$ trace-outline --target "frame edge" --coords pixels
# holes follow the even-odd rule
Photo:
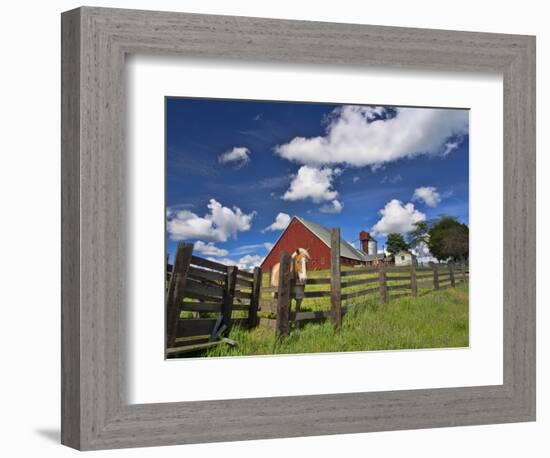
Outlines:
[[[86,316],[102,318],[101,304],[91,303],[80,290],[81,282],[85,285],[86,229],[84,216],[81,224],[81,213],[86,214],[86,195],[90,188],[84,181],[95,158],[86,148],[94,145],[86,135],[86,106],[94,97],[88,93],[99,83],[94,79],[100,71],[94,65],[105,66],[103,46],[98,46],[99,61],[82,63],[91,40],[101,39],[101,45],[112,45],[109,56],[114,56],[129,43],[133,52],[141,48],[139,19],[146,14],[150,25],[174,13],[83,7],[63,14],[62,21],[64,47],[62,51],[62,220],[62,443],[81,450],[143,446],[170,444],[243,440],[242,432],[208,437],[193,432],[175,431],[157,436],[160,418],[151,419],[151,414],[161,414],[165,425],[179,405],[161,406],[155,405],[133,406],[130,413],[108,402],[121,400],[112,391],[102,386],[91,387],[93,374],[100,375],[105,368],[112,368],[115,360],[102,354],[90,359],[87,336],[92,334],[80,322],[87,323]],[[528,257],[510,264],[512,273],[520,276],[520,292],[512,297],[521,297],[520,303],[514,300],[517,310],[506,315],[512,326],[505,330],[505,341],[510,357],[507,362],[514,370],[505,382],[507,392],[499,411],[487,417],[480,415],[439,424],[418,422],[412,427],[398,422],[378,428],[359,424],[336,432],[324,432],[320,434],[334,434],[458,425],[530,421],[536,418],[535,359],[535,339],[533,333],[535,322],[535,297],[533,291],[522,297],[523,287],[535,285],[535,279],[527,278],[536,272],[534,256],[536,247],[534,238],[535,201],[533,174],[535,163],[535,143],[533,139],[535,114],[534,37],[468,32],[432,31],[352,24],[340,24],[338,28],[361,26],[367,29],[405,30],[409,33],[439,33],[449,36],[468,34],[482,48],[484,38],[488,40],[487,55],[495,52],[494,43],[507,47],[495,61],[493,68],[506,68],[514,99],[512,107],[524,106],[504,126],[517,123],[510,135],[516,140],[509,148],[509,152],[526,157],[509,159],[517,168],[510,178],[514,197],[510,205],[512,223],[523,215],[523,223],[509,235],[512,247],[525,242]],[[215,37],[220,22],[242,20],[256,23],[255,19],[176,13],[178,25],[193,16],[194,22],[206,17]],[[295,437],[282,429],[268,434],[254,431],[248,433],[247,439]],[[296,24],[300,21],[257,19],[262,23],[284,22]],[[302,426],[295,436],[311,436]],[[104,350],[105,343],[94,339],[93,344]],[[100,107],[111,116],[112,108]],[[232,53],[246,55],[246,51],[241,49]],[[69,36],[78,43],[66,42]],[[95,326],[106,324],[98,319]],[[526,116],[519,123],[520,112]],[[323,28],[334,23],[325,22]],[[316,27],[311,21],[308,26]]]
[[[80,168],[80,112],[81,8],[61,13],[61,194],[61,323],[61,443],[80,450],[81,446],[80,329]]]

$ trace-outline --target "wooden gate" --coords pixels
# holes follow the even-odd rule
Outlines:
[[[225,337],[233,326],[253,327],[257,325],[257,316],[261,275],[261,268],[255,268],[253,273],[241,270],[234,266],[228,266],[192,255],[193,244],[181,243],[178,247],[173,266],[167,268],[169,280],[166,295],[166,357],[172,357],[182,353],[197,351],[221,344],[234,344]]]

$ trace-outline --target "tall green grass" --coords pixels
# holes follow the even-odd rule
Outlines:
[[[343,318],[341,331],[335,331],[329,321],[305,324],[300,328],[293,328],[289,336],[284,338],[277,337],[273,329],[262,326],[249,330],[234,327],[228,337],[238,343],[234,348],[224,343],[207,351],[201,356],[231,356],[331,352],[466,347],[469,343],[469,318],[468,283],[460,283],[457,287],[439,291],[423,292],[417,297],[406,296],[394,299],[384,305],[379,303],[376,295],[367,296],[347,303],[350,310]],[[321,304],[309,304],[312,310]]]

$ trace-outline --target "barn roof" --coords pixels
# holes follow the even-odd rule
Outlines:
[[[295,215],[295,218],[299,221],[318,237],[319,239],[329,247],[331,246],[331,233],[329,229],[316,223],[309,221]],[[344,239],[340,238],[340,255],[343,257],[360,261],[365,261],[365,254],[348,243]]]

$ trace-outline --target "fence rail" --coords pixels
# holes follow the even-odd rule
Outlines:
[[[178,246],[173,266],[167,265],[166,320],[166,357],[172,357],[184,353],[202,350],[230,341],[225,338],[232,326],[255,327],[259,318],[257,314],[260,296],[261,269],[257,268],[251,273],[240,270],[233,266],[228,266],[193,255],[193,244],[182,243]]]
[[[326,278],[308,278],[303,286],[297,285],[290,277],[290,256],[286,253],[281,253],[279,286],[262,286],[260,294],[260,309],[276,314],[276,318],[262,318],[261,323],[275,328],[279,335],[287,335],[290,331],[292,323],[297,326],[305,322],[316,322],[329,319],[337,330],[341,325],[342,316],[349,311],[350,306],[343,306],[341,302],[366,297],[377,296],[382,304],[399,297],[418,295],[418,290],[442,290],[456,286],[458,283],[468,281],[469,272],[466,264],[434,264],[428,267],[412,265],[406,266],[391,266],[383,265],[354,268],[342,271],[340,263],[339,242],[340,238],[339,229],[331,230],[331,269]],[[298,305],[302,299],[314,299],[316,298],[330,298],[330,309],[315,311],[300,311]],[[291,303],[293,299],[298,300],[296,310],[291,312]],[[283,275],[283,269],[288,269],[288,275]],[[316,288],[308,291],[310,285]]]
[[[336,329],[341,328],[342,318],[351,308],[349,300],[377,296],[381,304],[406,295],[416,296],[419,290],[441,290],[454,287],[459,283],[468,281],[469,273],[467,265],[446,265],[434,264],[429,267],[379,265],[342,270],[340,263],[340,238],[339,229],[333,229],[331,235],[331,270],[326,278],[308,278],[304,285],[297,285],[291,277],[291,256],[285,252],[281,253],[278,286],[262,286],[263,275],[260,268],[255,268],[252,273],[193,255],[193,244],[179,243],[173,265],[167,263],[166,320],[166,357],[170,358],[184,353],[204,350],[222,343],[234,344],[227,336],[233,325],[251,328],[264,323],[274,328],[279,335],[288,335],[292,326],[299,326],[303,323],[330,320]],[[303,299],[328,298],[329,309],[314,311],[301,311],[299,305]],[[272,318],[258,318],[259,309],[270,312]],[[297,305],[296,310],[291,310],[291,302],[294,298]]]

